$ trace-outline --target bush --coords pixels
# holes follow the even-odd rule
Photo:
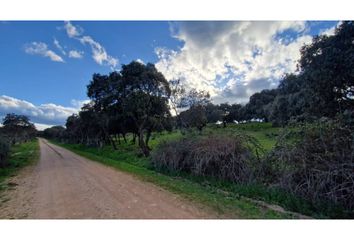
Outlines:
[[[0,136],[0,168],[2,168],[6,166],[6,162],[10,151],[9,143],[8,142],[5,138]]]
[[[268,176],[272,183],[278,185],[284,189],[301,196],[315,204],[328,203],[332,206],[338,206],[344,209],[350,214],[353,214],[354,206],[354,135],[352,130],[348,126],[338,122],[321,121],[311,125],[307,124],[300,128],[300,134],[293,143],[282,140],[269,155],[267,159],[268,167]]]
[[[176,141],[162,143],[153,153],[152,158],[152,164],[156,169],[171,172],[180,172],[189,173],[196,176],[207,176],[223,180],[227,180],[239,183],[248,183],[255,180],[257,173],[257,166],[259,166],[259,160],[256,156],[261,149],[252,137],[237,135],[232,136],[222,135],[210,135],[208,136],[199,136],[190,138],[186,138]]]

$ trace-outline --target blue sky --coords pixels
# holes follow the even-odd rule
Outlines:
[[[97,64],[91,57],[90,49],[74,39],[70,39],[66,33],[63,22],[7,22],[0,25],[0,49],[1,53],[0,64],[1,93],[17,98],[28,100],[34,104],[40,104],[50,102],[66,106],[70,105],[71,99],[86,99],[85,87],[94,72],[107,73],[112,70],[109,66]],[[120,63],[126,63],[138,59],[149,62],[157,62],[157,57],[153,50],[158,45],[174,48],[178,47],[178,41],[169,35],[169,27],[167,22],[75,22],[74,24],[80,26],[84,29],[84,34],[91,36],[104,47],[109,54],[118,59]],[[65,63],[51,61],[50,59],[36,55],[26,54],[25,45],[32,42],[42,42],[48,45],[48,48],[64,58]],[[82,60],[64,56],[54,44],[56,38],[66,51],[75,50],[84,52]]]
[[[251,94],[262,89],[275,87],[284,73],[294,71],[299,55],[298,49],[304,44],[310,42],[313,35],[324,33],[332,34],[337,22],[180,22],[114,21],[110,22],[104,21],[65,22],[61,21],[21,22],[0,22],[0,117],[10,112],[28,115],[41,128],[51,125],[64,124],[67,116],[78,111],[82,103],[86,100],[86,87],[93,73],[108,73],[133,60],[155,63],[157,67],[168,79],[181,78],[186,86],[209,90],[215,103],[226,102],[246,102]]]

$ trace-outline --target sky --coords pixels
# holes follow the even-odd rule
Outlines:
[[[197,21],[178,22],[156,21],[6,21],[0,23],[0,116],[1,120],[7,113],[23,114],[28,116],[39,130],[54,125],[64,125],[67,117],[78,112],[82,105],[87,102],[86,87],[94,73],[107,74],[113,71],[119,71],[122,64],[127,64],[134,60],[146,63],[151,62],[163,73],[167,80],[180,79],[186,87],[209,91],[212,101],[217,104],[225,102],[231,103],[246,103],[252,94],[263,89],[275,88],[284,74],[296,72],[296,63],[300,56],[299,49],[305,44],[310,43],[313,35],[324,34],[331,35],[339,21]]]

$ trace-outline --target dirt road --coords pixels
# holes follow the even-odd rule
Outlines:
[[[40,139],[40,159],[37,165],[25,169],[17,176],[10,180],[15,189],[6,191],[0,207],[0,218],[29,218],[34,219],[87,218],[91,219],[104,218],[131,218],[136,219],[149,218],[211,218],[210,214],[173,194],[166,191],[152,184],[141,181],[130,175],[81,157],[65,149],[49,143],[45,139]]]

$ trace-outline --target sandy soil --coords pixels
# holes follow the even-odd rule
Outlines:
[[[41,153],[38,165],[27,167],[16,176],[9,180],[11,187],[3,193],[0,203],[0,218],[60,219],[64,218],[77,219],[96,219],[100,218],[119,219],[163,219],[214,218],[213,214],[206,210],[192,204],[169,192],[149,183],[143,182],[132,176],[95,162],[86,159],[58,146],[48,143],[45,139],[40,139],[40,145]]]

